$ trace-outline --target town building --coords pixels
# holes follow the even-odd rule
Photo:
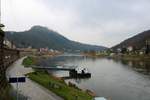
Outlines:
[[[16,47],[13,43],[13,42],[8,41],[10,40],[5,39],[3,43],[4,43],[4,47],[7,48],[15,49]]]
[[[133,51],[133,47],[132,46],[128,46],[127,49],[128,53],[129,52]]]

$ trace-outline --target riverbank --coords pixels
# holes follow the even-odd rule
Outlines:
[[[83,91],[82,90],[78,88],[73,85],[68,85],[63,81],[65,80],[62,80],[51,75],[49,75],[49,73],[42,71],[38,71],[31,73],[27,74],[28,77],[32,80],[43,86],[56,94],[63,98],[65,99],[63,100],[92,100],[92,96],[90,96],[87,92]]]
[[[137,72],[137,70],[134,70],[134,66],[137,67],[139,66],[139,68],[135,68],[141,70],[142,66],[144,66],[143,68],[145,69],[146,73],[150,73],[149,66],[150,63],[139,61],[131,62],[133,61],[126,62],[119,60],[121,59],[116,60],[104,58],[97,58],[95,59],[83,57],[74,57],[76,56],[69,57],[71,56],[67,57],[66,56],[65,54],[64,56],[56,57],[55,60],[50,58],[49,60],[46,60],[46,63],[53,61],[53,63],[57,64],[58,63],[62,60],[64,64],[72,65],[85,66],[83,67],[88,68],[89,72],[91,72],[92,76],[90,79],[80,79],[82,80],[76,79],[69,79],[65,81],[69,82],[69,81],[75,84],[79,87],[85,90],[85,89],[89,89],[95,92],[96,94],[96,96],[102,96],[107,98],[111,98],[113,100],[149,100],[150,96],[150,90],[149,74],[145,74]],[[69,74],[66,72],[62,72],[64,73],[57,71],[58,72],[52,71],[53,75],[61,76],[65,76]],[[138,65],[137,64],[137,63],[141,65],[140,66]],[[139,96],[139,95],[141,95],[140,99]],[[134,90],[134,95],[133,93]]]
[[[18,91],[22,91],[20,92],[19,93],[25,96],[26,97],[28,98],[26,99],[35,100],[64,100],[47,89],[38,84],[26,77],[26,81],[25,83],[21,83],[17,86],[19,86]],[[22,62],[24,58],[22,58],[18,60],[8,68],[6,74],[8,79],[11,75],[11,77],[23,77],[25,74],[30,73],[34,71],[33,69],[28,67],[28,68],[23,66],[22,63]],[[11,84],[14,90],[18,89],[16,88],[16,84],[13,83]],[[19,98],[21,99],[20,96]]]
[[[45,71],[37,70],[34,71],[36,72],[32,72],[28,74],[26,74],[28,77],[30,79],[44,87],[53,92],[57,95],[63,98],[65,99],[63,100],[92,100],[93,96],[91,94],[90,96],[90,91],[88,90],[89,91],[84,91],[80,89],[73,84],[72,83],[68,84],[66,84],[64,80],[59,78],[52,75],[51,75]],[[29,66],[34,65],[36,61],[37,61],[35,57],[28,57],[23,60],[22,64],[29,67]]]
[[[129,61],[150,61],[150,56],[148,55],[131,55],[124,54],[120,55],[116,55],[110,56],[107,58],[117,59]]]

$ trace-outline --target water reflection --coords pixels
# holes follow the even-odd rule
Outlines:
[[[146,75],[150,75],[150,62],[148,61],[136,61],[132,60],[128,61],[124,60],[120,60],[121,64],[128,66],[129,66],[134,70],[141,73]]]
[[[60,56],[53,58],[45,59],[40,61],[39,65],[51,66],[59,64],[66,65],[81,66],[85,67],[92,73],[92,77],[88,79],[68,79],[67,82],[72,82],[82,89],[89,89],[95,92],[97,96],[102,96],[107,97],[112,99],[110,100],[150,100],[150,79],[148,78],[150,74],[150,62],[146,61],[133,61],[117,60],[104,58],[91,58],[78,55],[79,56],[70,55],[72,56]],[[68,76],[69,74],[68,72],[60,71],[51,71],[54,75],[62,77]]]

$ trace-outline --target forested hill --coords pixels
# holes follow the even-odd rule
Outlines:
[[[145,47],[146,41],[146,40],[150,40],[150,30],[146,31],[145,31],[134,36],[130,38],[125,40],[119,44],[111,48],[115,49],[125,47],[131,46],[137,48],[137,49],[141,49],[141,48]]]
[[[31,29],[23,32],[9,32],[11,31],[6,32],[6,38],[11,41],[13,41],[16,46],[19,47],[19,48],[32,46],[34,48],[43,48],[47,47],[52,49],[61,50],[102,50],[106,49],[106,47],[100,46],[90,45],[77,42],[70,40],[56,32],[45,27],[39,26],[33,26]]]

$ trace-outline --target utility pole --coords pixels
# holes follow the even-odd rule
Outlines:
[[[2,72],[2,75],[5,71],[4,70],[4,37],[5,35],[3,30],[1,29],[5,26],[1,23],[1,0],[0,1],[0,39],[1,37],[0,42],[0,50],[1,48],[0,53],[0,55],[1,59],[0,57],[1,62],[0,67],[2,68],[0,68]]]
[[[0,1],[0,25],[1,23],[1,8],[2,4],[1,6],[1,0]]]
[[[0,28],[4,27],[4,25],[3,25],[1,20],[2,14],[2,10],[1,12],[2,7],[2,3],[1,0],[0,1]]]
[[[4,28],[4,26],[1,21],[1,16],[2,18],[1,14],[2,15],[1,13],[3,12],[1,12],[2,6],[1,2],[2,4],[1,0],[0,1],[0,30],[3,26]]]
[[[0,1],[0,93],[1,91],[0,95],[0,99],[4,100],[5,98],[6,100],[7,96],[2,96],[5,94],[5,90],[3,89],[8,85],[4,82],[6,82],[5,71],[4,61],[5,57],[4,59],[5,55],[4,54],[4,37],[5,35],[3,30],[1,29],[5,26],[1,23],[1,0]]]
[[[146,54],[149,54],[150,52],[150,40],[146,40]]]

